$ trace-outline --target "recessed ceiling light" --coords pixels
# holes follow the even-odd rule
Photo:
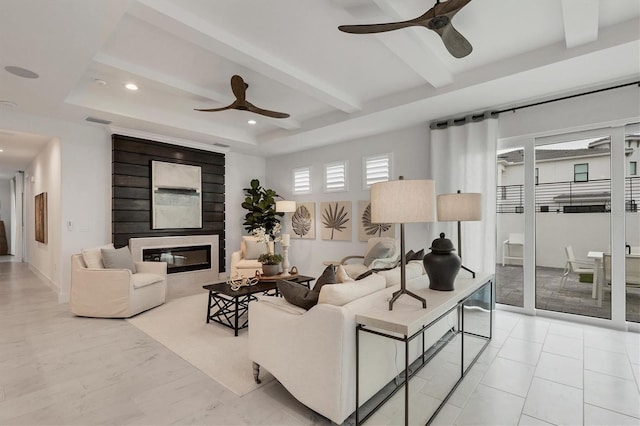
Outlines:
[[[254,125],[258,123],[255,120],[251,119],[252,120],[248,120],[248,124],[250,125]]]
[[[104,85],[102,86],[107,85],[107,82],[104,80],[97,78],[95,78],[94,81],[97,84],[102,85]]]
[[[0,149],[0,153],[3,152],[3,149]]]
[[[129,90],[135,91],[139,89],[137,85],[133,83],[127,83],[126,85],[125,83],[125,88],[127,88]]]
[[[8,72],[17,76],[25,78],[34,79],[39,78],[38,74],[28,69],[16,66],[6,66],[5,69]]]

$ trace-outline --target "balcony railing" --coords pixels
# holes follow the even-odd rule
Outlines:
[[[561,182],[543,183],[535,185],[535,208],[537,212],[579,213],[588,212],[610,212],[611,192],[611,179],[601,179],[584,182]],[[497,213],[524,213],[524,189],[522,185],[497,186]],[[638,212],[638,203],[640,203],[640,177],[625,177],[625,208],[627,212]]]

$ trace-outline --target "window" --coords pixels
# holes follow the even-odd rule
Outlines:
[[[324,168],[324,188],[325,192],[329,192],[344,191],[348,190],[347,180],[347,161],[338,162],[326,164]]]
[[[302,168],[298,168],[293,170],[293,194],[311,194],[311,167],[304,167]]]
[[[574,182],[586,182],[590,179],[588,177],[589,165],[585,163],[581,164],[575,164],[574,167]]]
[[[629,164],[629,175],[635,176],[636,174],[637,176],[637,162],[635,161],[631,161]]]
[[[538,185],[539,183],[539,168],[535,168],[535,185]]]
[[[392,174],[391,165],[391,154],[387,153],[363,158],[363,185],[364,189],[370,189],[371,185],[378,182],[382,182],[390,180]]]

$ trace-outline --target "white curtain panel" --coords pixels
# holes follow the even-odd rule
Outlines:
[[[429,159],[431,178],[435,180],[437,194],[455,193],[459,190],[464,193],[482,193],[482,220],[474,222],[461,222],[462,234],[462,251],[463,265],[476,272],[495,272],[496,246],[496,149],[498,130],[498,119],[487,119],[480,122],[474,122],[459,126],[451,126],[445,129],[431,130],[429,145]],[[439,222],[431,225],[432,239],[437,238],[440,232],[444,232],[457,248],[457,222]]]

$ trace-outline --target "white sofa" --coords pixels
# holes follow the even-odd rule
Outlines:
[[[383,280],[392,285],[340,306],[320,303],[307,311],[287,303],[284,299],[260,295],[258,301],[249,303],[249,356],[252,361],[267,370],[299,401],[337,424],[341,424],[355,409],[355,372],[356,368],[355,345],[356,314],[380,303],[385,303],[398,288],[399,270],[386,271],[386,278],[381,274],[374,274],[362,280]],[[360,333],[360,366],[362,373],[360,380],[360,404],[366,401],[404,369],[404,344],[367,333]],[[429,287],[428,276],[422,273],[416,275],[413,271],[424,271],[421,264],[407,270],[408,276],[407,288],[413,289]],[[427,348],[436,342],[456,321],[452,319],[449,323],[442,321],[427,331],[426,338]],[[410,358],[414,360],[421,350],[421,339],[412,341]]]
[[[98,267],[88,268],[82,255],[76,254],[71,256],[71,283],[70,306],[71,312],[78,316],[108,318],[126,318],[165,303],[167,284],[167,264],[163,262],[134,262],[137,271],[134,275],[129,269],[106,269]]]

